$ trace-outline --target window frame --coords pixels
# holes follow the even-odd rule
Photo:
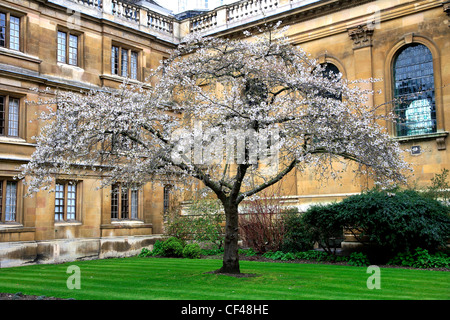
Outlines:
[[[142,201],[140,195],[141,193],[139,189],[129,188],[123,188],[122,183],[116,183],[111,186],[110,216],[112,221],[135,220],[141,220],[141,210],[140,210]],[[133,205],[133,198],[136,199],[136,203]],[[126,211],[123,211],[123,207],[127,207]],[[113,211],[113,207],[118,208]],[[133,209],[135,210],[133,213]]]
[[[59,63],[77,67],[81,67],[81,54],[82,34],[79,32],[60,27],[58,27],[56,34],[56,59],[57,63]],[[77,41],[76,42],[77,45],[76,50],[76,60],[75,64],[71,62],[71,58],[70,53],[71,55],[71,37],[76,37]],[[61,33],[65,34],[64,50],[60,50],[59,34]],[[64,51],[64,61],[60,61],[60,51]]]
[[[4,132],[2,135],[0,132],[0,137],[21,138],[22,134],[22,105],[22,98],[16,95],[12,94],[4,93],[0,92],[0,95],[3,99],[3,111],[0,110],[0,114],[3,113],[5,118],[3,119],[4,123],[3,128]],[[15,122],[17,126],[16,131],[17,131],[17,135],[9,133],[11,128],[10,123],[11,122],[10,115],[10,107],[11,100],[17,100],[17,115],[16,113],[17,118]]]
[[[19,220],[19,182],[11,178],[7,177],[1,177],[0,180],[0,224],[17,223]],[[14,219],[10,220],[6,220],[7,195],[7,189],[9,183],[14,183],[15,187]]]
[[[55,189],[54,214],[54,222],[57,223],[72,222],[76,222],[80,221],[81,214],[80,213],[81,209],[80,200],[81,196],[80,192],[81,186],[81,182],[73,180],[57,180],[55,183]],[[56,212],[57,204],[57,200],[63,201],[63,204],[58,206],[63,208],[62,213]],[[62,194],[63,192],[63,197],[58,197],[58,185],[63,187]],[[69,193],[74,193],[75,198],[69,199]],[[74,207],[74,212],[68,212],[68,207]],[[75,191],[69,191],[69,187],[75,186]],[[74,218],[69,220],[68,216],[69,214],[73,214]],[[74,204],[69,205],[69,200],[74,200]],[[62,219],[57,219],[57,215],[62,215]]]
[[[398,138],[402,139],[438,133],[439,129],[438,120],[439,116],[438,111],[438,103],[436,85],[435,62],[433,53],[429,46],[423,43],[417,42],[412,42],[410,43],[405,43],[396,50],[392,58],[391,71],[391,92],[393,100],[393,110],[397,115],[399,111],[404,115],[399,122],[393,125],[393,135]],[[432,74],[428,76],[432,77],[432,98],[434,105],[430,104],[430,120],[426,120],[411,122],[413,126],[422,122],[428,121],[434,123],[429,127],[419,128],[413,129],[401,128],[401,126],[407,124],[407,113],[409,106],[403,109],[399,110],[399,104],[394,101],[399,97],[402,98],[404,94],[397,94],[396,82],[397,84],[396,76],[398,67],[397,64],[399,56],[406,50],[415,46],[422,46],[427,49],[431,57],[431,60],[426,62],[432,64],[431,66]],[[421,97],[417,97],[417,99],[408,100],[411,106],[414,102],[419,101],[428,100],[428,98],[424,99],[418,99]],[[422,130],[431,130],[430,132],[416,133],[408,134],[409,130],[413,131]],[[424,91],[420,89],[405,95],[417,95],[422,92],[426,92],[427,90]],[[417,63],[413,65],[408,65],[405,67],[410,67],[416,69],[415,67],[424,63]],[[422,77],[411,79],[412,80],[422,78]],[[425,93],[419,95],[424,97]],[[405,134],[399,134],[403,132]]]
[[[436,128],[437,126],[437,132],[433,134],[420,135],[416,136],[397,136],[395,123],[388,124],[387,128],[390,135],[394,140],[404,144],[412,141],[436,139],[438,150],[445,150],[446,148],[441,142],[446,140],[448,133],[445,129],[445,122],[443,82],[442,63],[441,52],[434,42],[430,41],[428,37],[417,33],[406,33],[396,41],[392,43],[391,47],[386,53],[384,61],[384,81],[383,85],[384,97],[383,101],[389,103],[386,112],[394,112],[394,104],[392,103],[394,99],[394,93],[393,72],[394,60],[400,50],[406,45],[414,43],[424,44],[431,52],[433,57],[433,66],[435,90]]]
[[[140,81],[140,50],[124,45],[118,44],[113,42],[111,46],[111,61],[110,59],[111,66],[110,70],[111,74],[119,77],[128,78],[132,80]],[[124,57],[126,57],[126,68],[124,68],[123,61],[125,60]],[[135,69],[132,69],[133,65],[135,65]],[[113,55],[113,54],[116,50],[118,52]],[[123,53],[126,52],[126,55]],[[135,58],[135,63],[133,63],[134,61]],[[126,74],[123,72],[126,71]]]
[[[163,188],[163,212],[164,214],[168,213],[171,207],[170,203],[171,199],[171,193],[173,186],[171,185],[165,185]]]
[[[14,12],[7,11],[2,9],[0,9],[0,14],[4,14],[5,15],[4,40],[5,44],[4,45],[0,45],[1,48],[4,48],[15,51],[23,52],[23,42],[22,38],[23,30],[23,24],[22,22],[23,18],[23,14],[19,14]],[[15,48],[11,47],[11,17],[19,19],[18,20],[18,31],[17,42],[18,48]],[[0,32],[1,34],[1,29]]]

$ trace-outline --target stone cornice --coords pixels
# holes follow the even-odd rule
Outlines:
[[[289,37],[293,44],[297,45],[306,42],[343,33],[348,33],[350,29],[356,28],[361,25],[370,25],[373,21],[374,16],[372,12],[364,15],[352,17],[348,17],[348,19],[343,19],[338,22],[333,23],[316,28],[290,35]],[[442,6],[442,2],[438,1],[419,1],[417,2],[404,4],[393,7],[389,7],[385,9],[381,9],[377,17],[377,23],[381,23],[406,16],[412,14],[428,10]]]

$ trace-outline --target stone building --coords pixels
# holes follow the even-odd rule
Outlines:
[[[40,132],[36,118],[37,107],[27,107],[26,102],[46,97],[32,88],[75,90],[82,88],[118,87],[126,76],[135,81],[145,81],[146,77],[188,33],[193,32],[216,36],[242,36],[242,31],[268,21],[280,21],[289,26],[288,34],[293,44],[302,48],[319,61],[340,72],[348,79],[383,79],[371,85],[375,91],[382,90],[369,102],[378,106],[398,97],[404,97],[402,105],[385,104],[384,108],[395,108],[403,121],[388,129],[393,138],[412,151],[408,160],[413,164],[418,185],[423,185],[444,168],[450,168],[450,161],[446,147],[450,120],[448,108],[450,101],[450,1],[435,0],[242,0],[194,15],[174,15],[154,1],[84,0],[0,0],[0,263],[2,267],[38,263],[47,263],[131,255],[152,244],[162,232],[162,214],[169,195],[163,187],[147,186],[142,190],[112,193],[106,189],[97,189],[100,183],[96,176],[87,176],[78,181],[56,180],[55,193],[41,192],[32,197],[23,197],[26,191],[22,181],[13,179],[19,172],[18,167],[29,160],[35,146],[33,137]],[[361,183],[346,177],[341,184],[318,185],[311,174],[297,175],[294,171],[281,183],[283,203],[303,209],[312,203],[333,201],[361,191]]]

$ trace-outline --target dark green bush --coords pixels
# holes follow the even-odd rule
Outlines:
[[[425,197],[413,190],[406,190],[396,192],[374,191],[350,197],[346,199],[337,205],[338,217],[348,228],[355,227],[362,231],[362,235],[368,236],[368,241],[394,253],[412,250],[419,247],[434,251],[441,246],[445,246],[449,238],[450,226],[449,208],[438,201]]]
[[[423,196],[418,192],[411,190],[390,192],[386,191],[373,190],[362,194],[349,197],[338,203],[325,206],[315,206],[309,209],[304,216],[305,222],[310,225],[314,232],[315,238],[319,243],[326,243],[326,240],[344,228],[357,230],[356,238],[361,242],[379,248],[388,257],[400,252],[405,252],[418,247],[433,251],[446,244],[449,237],[450,226],[449,207],[436,200]]]
[[[303,214],[303,221],[306,226],[309,235],[313,241],[318,243],[328,254],[335,254],[337,248],[340,244],[335,240],[343,237],[343,225],[341,220],[338,216],[340,212],[337,207],[337,204],[325,205],[320,204],[318,205],[312,206]]]
[[[167,257],[181,257],[183,253],[183,249],[184,247],[183,242],[177,238],[173,237],[170,237],[162,243],[160,255]]]
[[[305,251],[313,249],[314,239],[307,224],[305,223],[302,215],[297,213],[291,212],[293,213],[287,213],[284,219],[284,226],[285,232],[283,240],[281,247],[281,251],[286,252],[294,252]]]
[[[197,243],[190,243],[192,244],[187,244],[184,248],[182,252],[183,257],[193,259],[199,259],[202,251],[200,247]]]

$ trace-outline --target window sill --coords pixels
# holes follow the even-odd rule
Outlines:
[[[68,68],[73,69],[79,71],[84,71],[84,69],[79,66],[75,65],[72,65],[67,63],[57,62],[57,66],[60,67]]]
[[[78,226],[82,225],[82,222],[78,221],[62,221],[60,222],[55,222],[54,226],[57,227],[76,226]]]
[[[150,223],[145,223],[144,221],[140,220],[131,220],[127,219],[129,220],[112,220],[110,224],[103,224],[99,227],[102,229],[126,229],[145,228],[152,228],[152,224]]]
[[[23,228],[23,225],[19,223],[15,222],[7,222],[5,223],[0,223],[0,230],[20,229]]]
[[[426,134],[416,135],[410,136],[394,137],[393,139],[401,143],[413,141],[426,140],[436,139],[441,138],[446,138],[449,134],[450,133],[446,131],[444,132],[438,132]]]
[[[125,219],[123,220],[112,220],[111,223],[113,225],[141,225],[145,223],[141,220],[137,220]]]
[[[31,56],[26,54],[20,51],[10,49],[2,47],[0,47],[0,54],[3,55],[28,61],[33,62],[39,64],[43,61],[38,58],[33,56]]]
[[[126,81],[131,84],[142,85],[144,89],[145,88],[151,88],[151,86],[150,84],[141,82],[141,81],[123,77],[118,75],[108,74],[103,74],[99,76],[101,80],[106,80],[118,82],[122,84],[125,80]]]
[[[0,143],[17,144],[31,146],[36,146],[36,144],[27,143],[26,140],[19,137],[12,137],[4,136],[0,136]]]

